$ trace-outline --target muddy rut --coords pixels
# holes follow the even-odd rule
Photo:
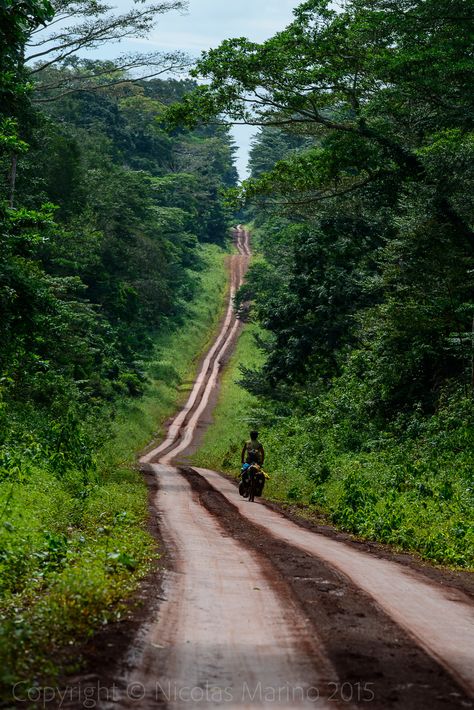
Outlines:
[[[416,568],[416,562],[409,568],[369,551],[358,550],[341,538],[306,529],[268,506],[242,501],[233,482],[212,471],[190,468],[184,464],[215,404],[220,370],[232,351],[240,327],[231,304],[247,270],[250,253],[248,232],[239,226],[235,231],[236,254],[230,259],[231,283],[227,310],[219,334],[203,361],[186,405],[169,424],[165,440],[142,457],[142,468],[153,481],[152,508],[166,552],[165,567],[149,593],[156,598],[141,615],[140,629],[116,670],[117,688],[113,698],[99,704],[105,708],[235,708],[362,707],[413,710],[474,707],[474,603],[459,583],[455,589],[441,571],[436,582]]]

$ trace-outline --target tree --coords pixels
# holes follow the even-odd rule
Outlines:
[[[312,141],[310,137],[304,135],[300,135],[296,130],[293,132],[283,131],[277,128],[271,127],[263,127],[252,141],[249,159],[249,165],[251,176],[257,178],[272,170],[277,162],[286,158],[292,154],[310,146]]]
[[[2,70],[1,77],[1,86],[2,98],[11,97],[24,91],[24,85],[17,83],[22,68],[25,42],[31,34],[51,20],[54,14],[53,5],[47,0],[21,0],[17,2],[10,0],[4,0],[0,5],[0,57]],[[0,105],[5,111],[5,104],[1,101]]]
[[[471,3],[467,0],[430,0],[423,2],[372,0],[352,0],[341,13],[333,10],[328,0],[309,0],[294,10],[295,20],[290,26],[260,45],[241,38],[226,40],[217,48],[203,54],[194,72],[207,81],[170,112],[170,120],[192,123],[224,115],[232,122],[271,126],[297,126],[319,137],[336,136],[315,159],[322,171],[313,163],[307,177],[311,200],[326,199],[328,189],[335,195],[350,185],[351,189],[385,178],[387,171],[401,174],[416,183],[432,183],[418,149],[429,144],[433,134],[448,127],[464,131],[472,128],[473,103],[470,72],[466,71],[474,22]],[[472,245],[473,235],[471,228],[444,192],[443,180],[433,186],[433,204],[441,219],[449,221],[458,234]],[[357,143],[358,162],[352,166],[343,163],[338,169],[338,157],[352,141]],[[311,191],[311,174],[317,178]],[[294,176],[290,174],[286,184],[291,184]],[[430,71],[419,71],[429,65]],[[415,122],[418,130],[410,130]]]
[[[463,0],[394,1],[390,0],[352,0],[337,12],[326,0],[311,0],[296,7],[292,24],[261,45],[242,38],[226,40],[217,49],[204,53],[194,72],[207,82],[168,111],[169,121],[194,125],[202,121],[243,122],[264,127],[252,150],[252,177],[241,187],[242,200],[266,206],[258,221],[266,264],[253,267],[241,299],[254,297],[254,314],[269,334],[263,344],[268,359],[260,373],[247,374],[252,387],[275,394],[280,386],[293,388],[298,402],[303,384],[322,392],[341,379],[340,391],[363,392],[367,399],[365,414],[384,421],[416,406],[432,412],[447,381],[470,382],[473,286],[473,205],[468,188],[472,184],[473,106],[472,58],[470,42],[474,27],[472,4]]]
[[[0,3],[0,164],[2,171],[8,172],[8,201],[13,207],[18,154],[26,150],[26,143],[20,139],[18,128],[18,120],[23,113],[28,110],[28,83],[23,61],[24,47],[29,34],[53,18],[53,8],[49,0],[21,0],[17,2],[5,0]]]
[[[104,44],[117,43],[128,38],[146,37],[155,26],[161,14],[174,10],[183,11],[187,4],[182,0],[166,0],[156,3],[146,3],[135,0],[135,7],[122,14],[114,14],[112,5],[94,0],[53,0],[54,17],[45,29],[32,28],[27,40],[25,60],[29,68],[30,76],[35,79],[35,102],[49,102],[69,93],[86,90],[96,90],[102,87],[117,85],[125,80],[129,82],[183,69],[190,63],[182,52],[157,52],[125,54],[110,62],[96,62],[80,58],[81,52],[97,48]],[[61,71],[54,70],[60,65]]]
[[[178,83],[154,80],[154,89],[141,81],[96,91],[73,92],[45,105],[46,110],[23,114],[21,126],[31,145],[19,158],[16,209],[2,212],[4,244],[0,266],[0,306],[2,314],[0,370],[8,380],[8,402],[22,401],[47,409],[69,401],[80,410],[124,392],[140,394],[143,376],[140,363],[152,347],[152,335],[180,319],[199,284],[197,273],[201,267],[198,239],[223,241],[228,225],[224,218],[210,231],[210,215],[224,215],[219,189],[233,176],[230,142],[227,132],[221,129],[169,135],[160,123],[164,104],[152,96],[155,89],[165,101],[185,90]],[[181,153],[187,142],[192,160],[184,161]],[[189,171],[180,173],[178,164]]]

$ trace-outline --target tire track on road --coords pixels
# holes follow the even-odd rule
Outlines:
[[[239,512],[242,516],[278,539],[324,561],[351,579],[352,583],[367,594],[429,654],[448,670],[468,695],[474,698],[474,608],[471,599],[458,590],[450,588],[445,589],[417,575],[414,571],[394,563],[354,549],[344,543],[299,527],[280,514],[264,506],[250,506],[240,497],[236,488],[229,480],[210,470],[194,468],[215,490],[219,491]]]
[[[166,547],[173,560],[173,569],[167,572],[164,588],[164,598],[157,620],[149,630],[140,661],[127,679],[127,687],[140,689],[140,709],[148,710],[160,703],[173,710],[189,707],[268,708],[307,708],[316,706],[322,710],[336,709],[338,705],[328,699],[329,684],[337,678],[312,629],[293,600],[284,580],[278,580],[270,563],[229,535],[223,535],[219,522],[203,506],[186,479],[178,474],[174,467],[154,463],[153,469],[160,483],[154,504],[160,512],[160,527]],[[138,707],[133,700],[124,698],[119,707],[128,708]]]
[[[225,701],[214,701],[209,695],[192,706],[201,707],[220,706],[246,708],[281,707],[302,707],[337,708],[336,704],[328,700],[329,681],[336,681],[335,672],[325,655],[313,629],[309,630],[299,608],[292,601],[282,580],[278,583],[271,565],[262,558],[222,533],[220,526],[193,494],[190,486],[169,463],[188,449],[194,438],[198,424],[217,384],[221,361],[234,341],[240,324],[233,312],[233,300],[247,270],[250,256],[249,233],[239,225],[235,231],[235,244],[240,254],[231,258],[231,284],[228,307],[224,322],[215,342],[206,356],[187,402],[170,424],[164,442],[141,458],[141,464],[154,471],[159,485],[154,502],[160,517],[160,527],[173,567],[167,574],[165,588],[166,601],[161,605],[159,617],[149,630],[143,646],[141,661],[127,679],[127,684],[145,689],[140,708],[154,707],[158,702],[175,709],[187,706],[181,694],[192,688],[213,688],[219,697],[228,696]],[[121,705],[126,708],[134,706],[128,699]],[[278,695],[269,699],[272,691]]]
[[[279,575],[290,589],[291,599],[300,605],[309,626],[317,630],[317,637],[335,670],[338,681],[332,683],[333,694],[343,699],[360,699],[362,705],[377,710],[400,708],[404,710],[439,710],[468,708],[474,705],[460,688],[454,678],[417,644],[413,642],[413,637],[398,625],[372,597],[352,582],[350,578],[324,559],[273,535],[266,529],[240,512],[239,507],[198,472],[190,468],[179,469],[190,483],[202,504],[220,524],[225,535],[230,535],[250,549],[270,560],[274,576]],[[245,508],[255,508],[244,503]]]

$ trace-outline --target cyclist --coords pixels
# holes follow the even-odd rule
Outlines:
[[[242,450],[241,460],[242,464],[246,463],[249,464],[256,463],[260,466],[263,466],[265,455],[264,448],[258,439],[259,433],[256,431],[250,431],[250,441],[246,442]]]

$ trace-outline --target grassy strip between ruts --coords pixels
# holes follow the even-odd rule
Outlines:
[[[364,538],[390,544],[397,549],[418,553],[425,559],[446,565],[467,569],[474,568],[473,471],[472,435],[463,412],[464,401],[454,402],[426,421],[422,435],[403,440],[394,438],[375,451],[355,452],[340,450],[341,428],[327,422],[327,413],[280,415],[271,407],[265,407],[235,382],[241,378],[239,366],[254,367],[261,364],[263,356],[255,347],[253,336],[257,326],[249,325],[243,331],[234,354],[224,374],[218,404],[214,413],[214,422],[205,434],[202,446],[192,459],[195,464],[237,475],[240,468],[240,452],[250,427],[258,426],[266,449],[265,469],[271,474],[264,494],[271,500],[296,506],[301,515],[320,515],[340,528]]]
[[[236,475],[240,470],[240,457],[243,443],[248,439],[249,429],[259,418],[257,399],[236,383],[240,377],[239,366],[244,363],[247,367],[257,367],[262,361],[262,355],[254,343],[254,334],[257,330],[255,326],[251,324],[242,329],[235,351],[223,373],[220,388],[218,403],[213,414],[213,422],[204,435],[201,447],[192,457],[192,461],[195,465],[215,469]]]
[[[102,625],[120,618],[124,611],[123,601],[132,593],[157,557],[156,545],[146,529],[147,509],[147,491],[135,463],[137,451],[162,434],[162,424],[185,398],[201,355],[214,336],[225,304],[224,297],[228,283],[224,251],[210,244],[202,249],[205,267],[200,274],[201,287],[185,321],[175,331],[161,335],[156,344],[156,355],[148,365],[149,383],[145,395],[139,399],[125,399],[120,403],[107,433],[106,442],[98,452],[96,474],[81,483],[80,473],[74,470],[59,477],[46,468],[32,464],[25,475],[0,483],[0,543],[1,597],[0,656],[2,699],[7,706],[12,702],[12,685],[19,683],[20,694],[34,682],[41,684],[78,668],[81,660],[67,655],[67,648],[88,637]]]

